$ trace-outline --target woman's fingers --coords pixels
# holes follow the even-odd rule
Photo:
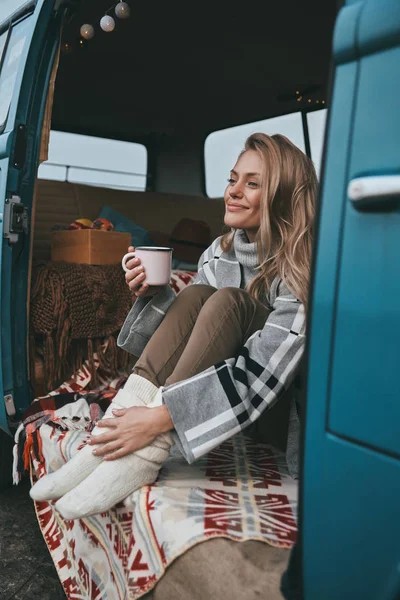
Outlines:
[[[141,264],[141,262],[139,258],[131,258],[125,263],[128,270],[131,270]]]
[[[127,282],[128,283],[134,279],[134,278],[143,273],[144,273],[144,267],[141,265],[135,265],[137,266],[131,268],[126,272],[125,277],[125,278]]]
[[[127,283],[132,290],[136,287],[138,287],[144,282],[145,278],[145,274],[143,270],[142,271],[138,271],[136,274],[132,273],[128,278],[129,273],[127,273],[126,280]]]
[[[126,281],[131,291],[135,293],[138,291],[143,284],[146,276],[143,267],[138,267],[139,270],[135,269],[126,273]]]
[[[119,440],[115,440],[108,443],[106,443],[101,446],[94,449],[93,452],[96,456],[103,456],[107,454],[109,454],[116,451],[117,450],[121,449],[121,443]]]
[[[126,455],[131,453],[128,449],[124,448],[120,448],[104,456],[104,460],[108,461],[112,461],[121,458]]]
[[[117,423],[116,419],[110,418],[104,418],[97,422],[96,426],[98,427],[115,428],[118,426],[118,421]]]
[[[127,413],[127,408],[122,408],[120,409],[113,409],[112,411],[113,415],[117,416],[118,417],[122,416]]]
[[[135,294],[137,297],[141,297],[145,296],[149,288],[149,285],[145,283],[142,284],[140,288],[136,291],[135,290]]]
[[[139,276],[138,278],[134,278],[136,279],[128,285],[132,292],[134,292],[136,294],[140,291],[144,284],[145,276]]]

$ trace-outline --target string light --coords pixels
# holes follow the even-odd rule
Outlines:
[[[112,16],[106,15],[105,14],[100,21],[100,26],[103,31],[108,32],[112,32],[115,28],[115,21]]]
[[[117,17],[121,19],[125,19],[129,18],[130,14],[130,5],[125,2],[121,0],[116,6],[115,9],[115,13]]]
[[[103,31],[108,32],[114,31],[116,24],[115,20],[109,13],[114,9],[115,14],[118,19],[124,20],[129,18],[131,10],[129,4],[123,0],[119,0],[116,5],[111,6],[105,13],[100,22],[100,27]],[[92,24],[87,23],[81,26],[80,31],[81,39],[87,40],[91,40],[95,34],[95,30]]]
[[[84,39],[85,38],[80,38],[78,41],[78,50],[81,51],[86,51],[88,48],[88,40]]]
[[[73,50],[72,44],[70,42],[66,41],[67,42],[63,42],[61,46],[61,52],[66,55],[71,54],[71,53]]]
[[[85,24],[81,26],[80,30],[80,34],[84,39],[89,40],[93,38],[95,34],[94,27],[90,24]]]

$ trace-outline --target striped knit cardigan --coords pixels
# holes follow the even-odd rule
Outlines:
[[[167,405],[175,428],[174,435],[177,446],[190,464],[229,438],[252,424],[264,411],[272,406],[289,387],[298,372],[305,342],[305,317],[303,304],[294,297],[282,280],[275,279],[272,283],[266,304],[272,309],[264,327],[249,338],[237,357],[223,361],[201,373],[186,380],[163,388],[163,401]],[[150,338],[158,327],[175,297],[171,288],[167,285],[155,297],[136,300],[121,330],[118,340],[119,347],[139,357]],[[192,283],[210,285],[220,289],[226,287],[244,287],[243,272],[250,269],[238,261],[237,243],[244,232],[236,232],[235,242],[231,251],[226,253],[222,251],[219,238],[204,252],[199,262],[199,271]],[[299,425],[293,386],[291,386],[292,393],[287,452],[287,462],[292,476],[298,476],[298,447]]]

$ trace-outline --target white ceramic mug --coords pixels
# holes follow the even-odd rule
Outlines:
[[[145,279],[143,283],[147,283],[150,286],[157,286],[169,284],[171,277],[171,273],[172,255],[173,249],[166,247],[138,246],[135,250],[124,255],[121,262],[123,270],[126,272],[129,270],[126,266],[126,262],[135,257],[139,259],[145,270]]]

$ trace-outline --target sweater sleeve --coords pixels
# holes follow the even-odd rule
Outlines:
[[[174,437],[179,448],[189,463],[199,458],[251,424],[267,409],[272,406],[289,386],[297,373],[304,348],[305,338],[305,323],[304,306],[291,293],[282,281],[278,287],[272,310],[263,329],[253,334],[242,348],[237,358],[228,359],[191,378],[164,388],[163,393],[163,400],[169,411],[175,428]]]
[[[134,303],[120,331],[117,342],[118,346],[137,357],[141,355],[149,340],[161,323],[166,313],[176,297],[172,289],[169,285],[163,287],[154,297],[138,298]],[[215,285],[215,261],[213,260],[216,249],[219,245],[219,237],[213,243],[202,255],[198,264],[198,272],[190,284],[196,284]]]
[[[134,303],[123,325],[118,337],[117,343],[119,347],[137,357],[141,355],[151,336],[161,323],[168,309],[175,299],[175,294],[169,285],[164,287],[154,297],[138,298]]]

